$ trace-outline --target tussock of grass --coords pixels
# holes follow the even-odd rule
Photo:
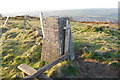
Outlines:
[[[46,72],[47,74],[47,76],[49,76],[53,78],[67,78],[73,76],[71,77],[76,77],[77,76],[79,72],[78,67],[76,63],[67,61],[62,61],[64,62],[59,63]]]

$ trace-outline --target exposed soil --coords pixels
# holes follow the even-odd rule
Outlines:
[[[76,77],[81,78],[118,78],[118,69],[115,67],[110,65],[104,64],[99,63],[94,61],[95,60],[91,61],[92,60],[84,61],[86,60],[79,57],[76,57],[75,62],[78,64],[79,68],[79,76]]]
[[[67,74],[63,74],[65,73],[65,69],[63,72],[60,72],[60,68],[58,68],[52,73],[51,77],[53,78],[57,78],[58,79],[60,77],[60,78],[67,78],[68,80],[72,80],[72,78],[78,79],[79,80],[81,78],[100,78],[104,79],[105,78],[109,78],[110,80],[110,78],[114,80],[116,78],[117,79],[119,77],[118,74],[119,71],[118,68],[111,65],[106,64],[102,64],[102,63],[97,61],[93,59],[87,59],[79,57],[81,55],[76,54],[76,59],[71,63],[76,63],[74,64],[78,67],[77,70],[79,70],[77,76],[69,75],[69,73]],[[63,67],[64,69],[65,67],[66,66]],[[61,75],[61,77],[60,76],[58,75]],[[62,68],[62,66],[60,67]]]

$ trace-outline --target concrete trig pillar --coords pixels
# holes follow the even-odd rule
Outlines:
[[[44,19],[44,35],[42,49],[41,59],[48,62],[51,62],[55,60],[64,54],[65,54],[65,40],[66,42],[65,37],[66,35],[65,34],[66,30],[63,28],[67,26],[67,21],[69,21],[69,18],[64,17],[66,18],[52,17],[48,17]],[[69,51],[71,51],[70,49]],[[71,50],[71,47],[70,48]]]

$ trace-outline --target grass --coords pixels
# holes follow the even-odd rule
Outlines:
[[[58,78],[71,77],[72,76],[73,77],[77,77],[78,73],[79,73],[79,69],[76,63],[68,61],[64,61],[62,62],[61,62],[54,66],[50,69],[47,71],[46,72],[47,76],[49,76],[53,78]],[[59,75],[56,75],[57,74]]]
[[[41,34],[36,34],[35,31],[36,26],[40,31],[41,29],[39,24],[39,20],[33,20],[28,22],[35,27],[31,28],[27,25],[27,27],[26,34],[23,34],[23,21],[19,20],[10,20],[7,25],[9,27],[0,27],[1,30],[2,28],[3,33],[0,34],[0,38],[2,39],[2,43],[0,45],[2,47],[2,51],[1,49],[0,54],[2,54],[2,56],[0,59],[2,59],[2,74],[1,74],[3,78],[8,78],[12,77],[13,78],[17,76],[21,77],[25,77],[24,76],[21,71],[17,69],[17,66],[23,63],[25,63],[33,68],[37,69],[47,64],[47,62],[43,61],[42,62],[40,58],[41,56],[41,50],[42,36],[39,35]],[[117,30],[118,26],[113,24],[88,24],[76,22],[71,22],[71,27],[73,39],[73,45],[75,52],[75,53],[79,53],[81,58],[82,57],[88,59],[93,59],[98,62],[106,63],[111,65],[119,67],[120,65],[117,60],[118,56],[120,52],[118,48],[119,47],[118,44],[120,43],[118,39],[119,31]],[[45,73],[49,76],[56,77],[60,77],[69,76],[76,77],[79,72],[78,69],[77,64],[72,62],[63,61],[52,68]],[[102,51],[104,52],[103,55],[102,53],[97,51]],[[58,74],[58,73],[60,74],[56,76],[55,74]],[[54,71],[55,73],[54,75],[53,73]]]
[[[35,30],[34,32],[33,29],[28,29],[26,32],[26,34],[23,34],[23,29],[21,28],[22,22],[23,21],[12,21],[10,20],[8,25],[7,26],[9,27],[3,27],[0,29],[4,30],[1,36],[2,42],[3,42],[0,46],[2,46],[2,51],[1,49],[0,54],[2,54],[2,74],[1,74],[3,78],[9,78],[17,76],[17,73],[21,73],[21,71],[17,69],[17,66],[23,63],[25,63],[31,66],[36,69],[38,69],[38,68],[43,66],[47,63],[43,61],[42,62],[40,58],[41,56],[41,49],[40,40],[42,40],[42,36],[37,36],[40,34],[35,34]],[[34,24],[38,23],[37,22],[36,20],[35,22],[31,22]],[[19,77],[23,77],[25,76],[21,76]],[[10,27],[12,28],[9,28]]]
[[[22,20],[9,20],[8,24],[6,25],[9,27],[11,27],[16,28],[23,29],[23,27],[24,21]],[[40,25],[40,21],[38,20],[30,20],[32,21],[28,21],[33,27],[41,29]],[[30,28],[30,26],[29,25],[26,26],[27,28],[28,31]]]
[[[118,38],[118,34],[119,32],[117,28],[118,28],[118,26],[113,24],[114,25],[109,24],[105,25],[107,24],[103,25],[105,24],[87,24],[81,23],[75,22],[77,23],[71,23],[71,27],[73,35],[74,47],[75,51],[79,51],[79,50],[83,49],[84,53],[81,55],[85,57],[85,58],[96,59],[98,61],[106,61],[117,60],[118,56],[119,53],[117,52],[118,48],[118,42],[119,44]],[[104,55],[100,55],[97,51],[96,53],[97,50],[101,50],[105,52]]]

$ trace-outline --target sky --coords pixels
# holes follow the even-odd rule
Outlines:
[[[0,13],[10,13],[21,12],[34,11],[49,10],[64,10],[73,9],[77,9],[92,8],[118,8],[118,4],[119,0],[0,0]]]

